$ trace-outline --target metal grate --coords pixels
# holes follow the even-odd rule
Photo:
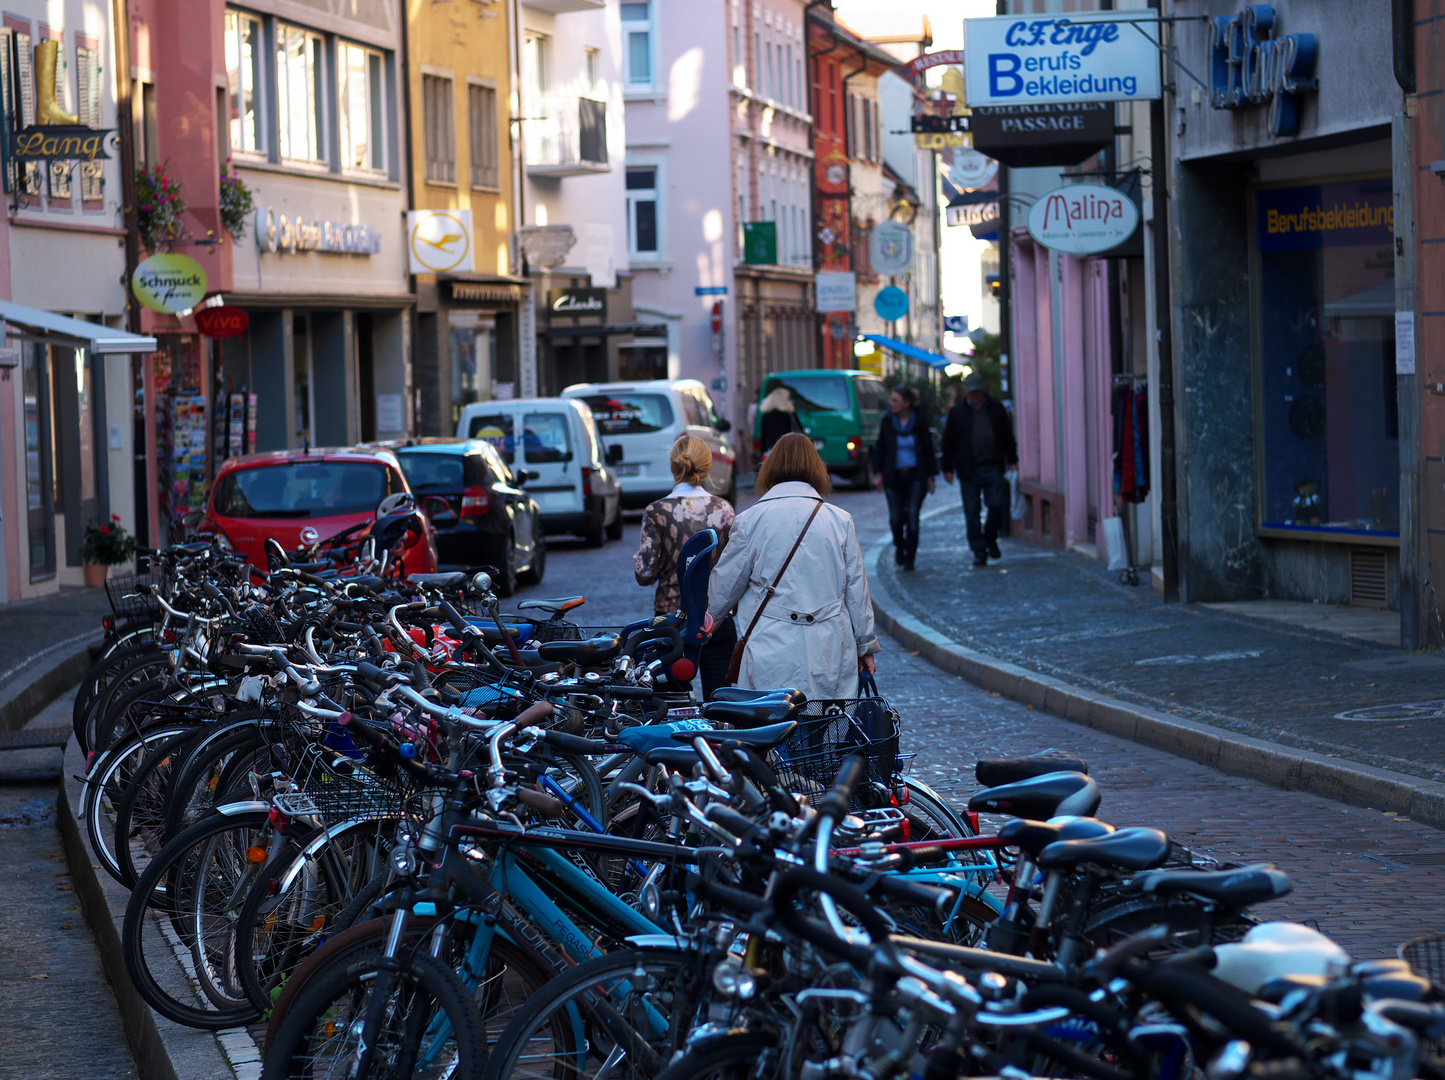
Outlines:
[[[1350,554],[1350,606],[1387,609],[1389,597],[1386,551],[1382,549],[1351,549]]]

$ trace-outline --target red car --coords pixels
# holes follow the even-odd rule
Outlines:
[[[263,542],[271,536],[289,551],[317,544],[352,526],[373,521],[379,503],[390,495],[411,491],[395,455],[384,450],[322,449],[305,452],[297,450],[250,454],[226,461],[214,481],[198,531],[219,536],[222,544],[242,553],[259,570],[268,567]],[[434,573],[438,564],[434,529],[427,521],[425,535],[409,534],[402,556],[406,573]]]

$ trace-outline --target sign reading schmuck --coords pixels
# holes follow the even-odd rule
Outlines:
[[[1142,100],[1160,97],[1160,64],[1157,17],[1108,14],[1053,16],[1003,16],[965,20],[965,97],[969,107],[1087,101]]]

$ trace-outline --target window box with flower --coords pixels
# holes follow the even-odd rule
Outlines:
[[[108,523],[87,525],[80,549],[83,564],[84,579],[87,587],[99,587],[104,585],[109,567],[123,563],[130,559],[135,549],[135,541],[125,530],[118,515],[112,515]]]

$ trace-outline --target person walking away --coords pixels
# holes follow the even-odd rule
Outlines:
[[[738,627],[746,628],[734,658],[737,669],[736,686],[755,689],[797,688],[811,699],[857,698],[860,671],[876,672],[875,654],[882,650],[875,633],[872,605],[855,524],[849,514],[825,500],[831,489],[827,470],[808,436],[792,432],[779,439],[757,475],[758,502],[737,516],[728,545],[714,567],[709,590],[709,609],[716,618],[737,609]]]
[[[990,396],[982,373],[973,372],[964,379],[964,400],[950,409],[942,437],[940,450],[945,481],[951,484],[956,473],[960,484],[969,547],[974,553],[974,568],[986,567],[988,559],[1002,559],[997,539],[1008,510],[1009,488],[1005,470],[1018,467],[1017,448],[1010,417],[1004,405]],[[982,508],[987,510],[986,520],[980,525]]]
[[[677,563],[681,549],[695,533],[711,527],[718,533],[718,546],[712,554],[715,561],[727,544],[736,514],[730,502],[705,490],[703,484],[710,472],[712,457],[709,447],[701,439],[684,435],[677,440],[670,453],[670,466],[676,484],[670,493],[646,506],[642,522],[640,545],[634,561],[635,578],[639,585],[655,584],[654,614],[667,614],[680,610],[682,597]],[[702,647],[699,666],[705,700],[710,699],[717,688],[726,684],[725,674],[737,636],[732,619],[719,620],[708,643]]]
[[[918,395],[911,386],[901,385],[891,391],[889,402],[890,412],[881,420],[874,458],[880,469],[876,484],[886,495],[895,551],[895,563],[910,572],[914,568],[919,539],[919,516],[925,495],[934,493],[938,468],[928,420],[918,407]]]
[[[784,385],[778,385],[766,395],[761,404],[762,417],[760,434],[763,454],[767,454],[782,436],[798,430],[798,424],[795,407],[790,389]]]

